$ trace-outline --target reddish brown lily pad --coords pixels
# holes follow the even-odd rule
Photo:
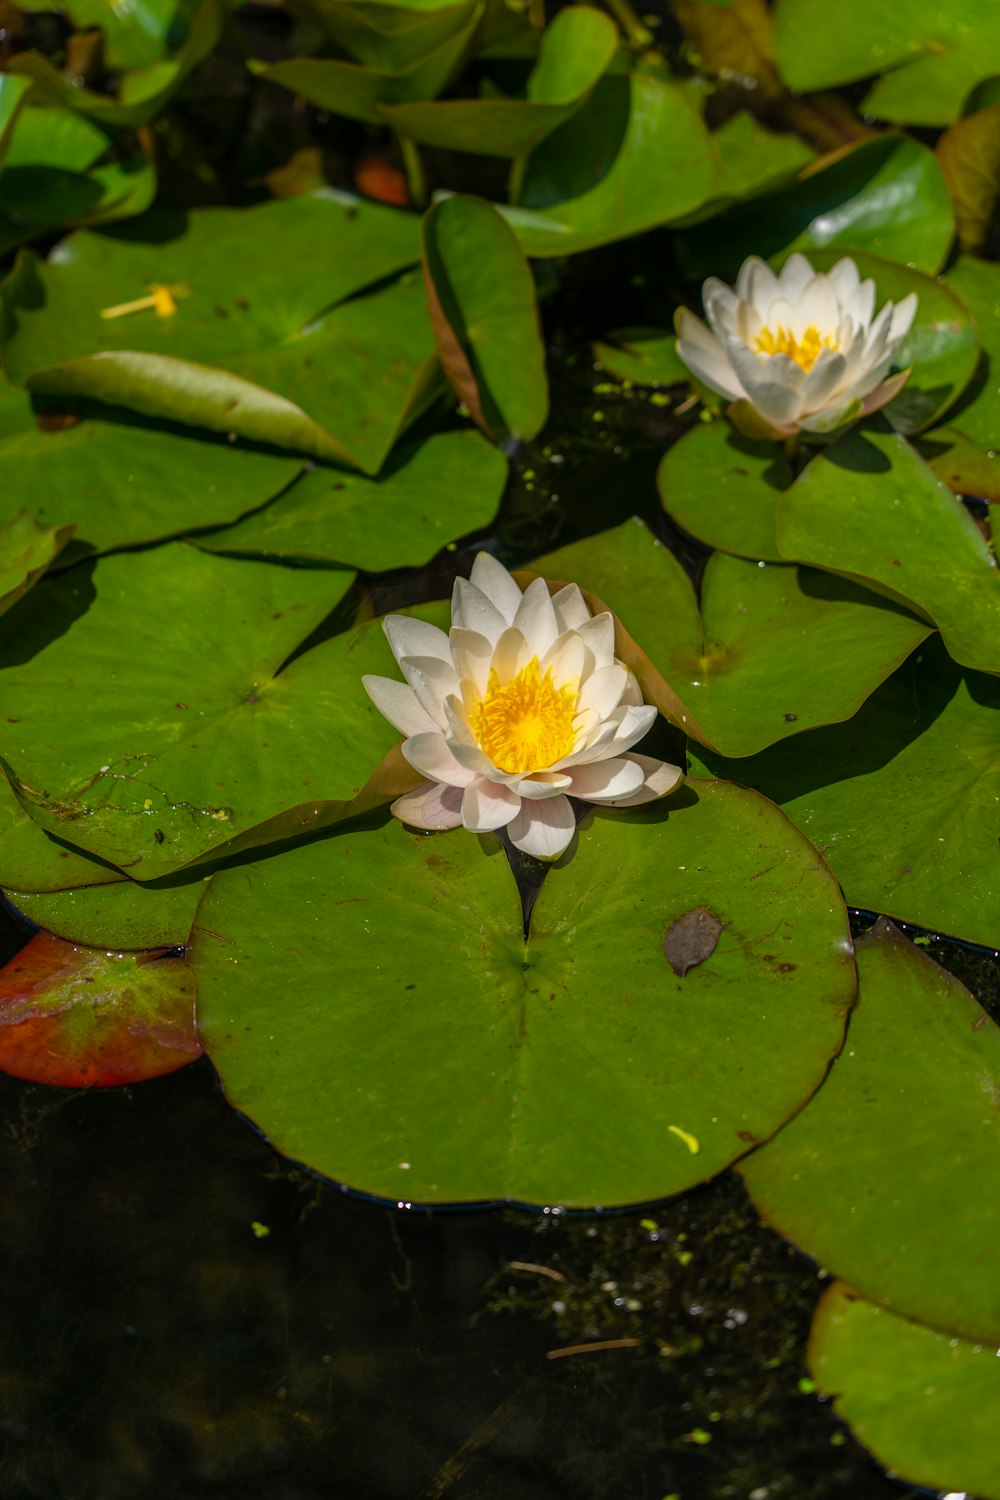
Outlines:
[[[185,959],[162,949],[123,954],[74,945],[46,933],[38,933],[0,972],[0,1070],[26,1080],[68,1087],[121,1085],[157,1077],[181,1068],[201,1053],[194,1017],[195,982]]]

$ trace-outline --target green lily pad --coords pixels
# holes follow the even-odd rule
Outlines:
[[[303,16],[352,57],[367,66],[385,71],[398,71],[426,56],[476,17],[482,9],[480,0],[462,0],[458,3],[401,4],[383,3],[378,0],[310,0],[296,0],[296,14]]]
[[[723,777],[732,776],[775,800],[823,853],[840,880],[848,903],[994,948],[1000,948],[1000,872],[997,867],[998,772],[1000,768],[1000,686],[994,677],[958,670],[937,641],[931,640],[864,704],[852,720],[785,741],[749,760],[731,761],[692,748],[691,762]]]
[[[900,1314],[965,1337],[1000,1340],[1000,1206],[984,1188],[1000,1170],[1000,1032],[964,987],[883,918],[856,946],[860,989],[844,1049],[820,1092],[776,1138],[742,1164],[740,1170],[762,1216],[834,1274],[844,1277],[867,1298]]]
[[[609,333],[605,340],[595,342],[592,347],[594,356],[608,372],[620,379],[642,386],[662,386],[685,382],[689,379],[689,371],[676,354],[676,335],[660,329],[643,327],[622,329]]]
[[[30,80],[13,74],[0,74],[0,165],[1,167],[13,136],[13,129],[27,93],[31,86]]]
[[[541,37],[538,59],[527,81],[524,99],[495,98],[418,101],[381,107],[379,114],[396,131],[428,145],[485,155],[516,158],[525,156],[580,108],[615,56],[619,42],[615,25],[607,15],[588,5],[575,4],[557,13]]]
[[[423,294],[416,276],[393,282],[366,297],[354,295],[419,258],[419,228],[414,218],[328,190],[241,210],[202,209],[185,217],[155,215],[111,233],[82,232],[69,238],[47,266],[26,254],[2,288],[9,329],[3,353],[8,375],[17,383],[47,394],[86,396],[154,416],[298,449],[375,472],[401,428],[433,395],[436,364]],[[150,305],[120,316],[101,316],[142,299],[152,283],[177,288],[174,314],[159,317]],[[302,262],[302,274],[287,276],[288,261]]]
[[[820,1392],[834,1398],[836,1411],[863,1444],[899,1478],[937,1490],[995,1500],[1000,1496],[1000,1464],[995,1436],[1000,1419],[1000,1368],[994,1347],[938,1333],[892,1314],[839,1282],[828,1288],[817,1309],[810,1338],[809,1365]]]
[[[440,1202],[507,1198],[535,1203],[612,1204],[658,1197],[703,1181],[774,1129],[813,1090],[841,1036],[855,985],[844,913],[832,879],[811,848],[767,803],[734,787],[708,783],[636,812],[598,812],[580,835],[576,855],[547,875],[524,943],[519,899],[498,843],[459,831],[428,838],[393,824],[343,833],[213,880],[196,918],[190,957],[197,976],[201,1033],[231,1102],[253,1120],[280,1150],[330,1177],[392,1200]],[[679,980],[663,957],[664,930],[675,918],[704,904],[723,925],[714,953]]]
[[[778,521],[778,545],[784,557],[855,577],[900,598],[935,623],[955,661],[985,671],[1000,672],[1000,577],[989,546],[968,512],[901,436],[873,427],[862,433],[853,431],[816,457],[781,498]]]
[[[125,72],[121,79],[117,98],[75,84],[40,53],[32,51],[17,53],[6,62],[8,72],[31,79],[36,97],[50,104],[81,112],[107,124],[137,129],[147,124],[161,111],[198,65],[216,46],[222,33],[225,11],[223,0],[203,0],[192,16],[187,34],[174,56]]]
[[[397,738],[360,687],[361,672],[383,669],[390,650],[376,627],[328,641],[282,669],[282,665],[342,597],[351,581],[351,573],[313,572],[219,558],[176,544],[155,552],[109,557],[44,581],[0,621],[0,653],[6,721],[0,747],[24,806],[48,831],[147,882],[204,858],[286,837],[346,814]],[[364,793],[376,802],[399,793],[392,788]]]
[[[982,347],[982,358],[974,379],[959,403],[949,414],[949,425],[954,424],[968,440],[979,449],[992,468],[996,460],[1000,427],[1000,268],[995,264],[963,255],[944,278],[947,284],[971,312]]]
[[[987,254],[993,224],[1000,206],[1000,103],[958,120],[939,140],[936,153],[955,205],[959,241],[963,250],[971,254]]]
[[[248,65],[253,73],[267,82],[285,88],[318,107],[340,115],[374,124],[383,121],[381,106],[433,98],[445,88],[461,65],[475,30],[476,14],[464,15],[455,7],[457,28],[435,46],[433,50],[396,69],[376,68],[344,60],[306,57],[267,63],[252,59]]]
[[[124,878],[111,883],[50,892],[21,892],[10,889],[3,891],[9,903],[31,923],[67,942],[90,947],[129,951],[185,946],[207,876],[181,883],[146,886]]]
[[[955,493],[975,497],[994,502],[1000,501],[1000,460],[995,452],[985,451],[956,426],[937,426],[929,433],[917,438],[915,447],[935,475]]]
[[[869,114],[904,124],[947,125],[959,116],[964,98],[976,83],[996,72],[996,59],[1000,52],[1000,14],[991,0],[964,0],[963,5],[945,9],[935,0],[906,0],[890,6],[873,6],[865,0],[848,0],[834,8],[824,0],[776,0],[774,44],[781,73],[791,88],[802,91],[820,90],[883,73],[860,107]]]
[[[536,436],[548,416],[548,389],[534,281],[515,234],[492,205],[478,198],[455,196],[433,205],[422,221],[425,277],[430,314],[440,359],[450,383],[479,426],[497,441]]]
[[[122,881],[124,877],[118,869],[92,858],[45,831],[25,810],[4,775],[0,775],[0,888],[12,888],[22,892],[58,891],[64,889]]]
[[[191,972],[183,957],[157,954],[126,955],[76,946],[40,932],[0,972],[0,1070],[19,1078],[63,1087],[110,1086],[136,1082],[173,1072],[201,1054],[194,1016],[195,991]]]
[[[656,72],[637,71],[630,76],[606,75],[574,117],[546,139],[528,159],[521,206],[499,206],[529,256],[542,258],[575,253],[678,219],[706,201],[714,187],[719,166],[710,135],[691,101],[681,89]]]
[[[806,165],[797,181],[768,195],[749,198],[702,225],[681,231],[680,247],[689,274],[700,277],[713,273],[731,281],[747,256],[777,257],[798,250],[807,253],[832,245],[842,254],[861,250],[932,274],[942,267],[954,234],[954,215],[948,189],[932,151],[908,137],[888,132],[860,142],[819,162]]]
[[[748,111],[738,111],[713,132],[713,141],[720,157],[721,169],[712,198],[688,217],[686,224],[695,225],[715,216],[734,203],[744,201],[776,189],[799,174],[806,165],[815,159],[815,154],[798,135],[770,130]]]
[[[694,427],[667,450],[658,471],[657,483],[664,508],[677,525],[706,545],[745,557],[770,562],[783,561],[776,542],[777,509],[780,497],[792,482],[793,473],[780,444],[748,440],[726,421],[719,420]]]
[[[0,615],[24,596],[33,585],[45,572],[72,536],[74,526],[40,526],[26,510],[21,508],[0,523]]]
[[[427,564],[447,542],[487,525],[494,517],[506,480],[507,462],[499,451],[471,430],[434,435],[416,449],[399,449],[377,480],[323,467],[314,468],[270,505],[223,531],[196,541],[206,550],[336,562],[372,573]]]
[[[688,734],[733,756],[745,756],[810,727],[851,717],[870,694],[931,631],[925,623],[866,590],[811,569],[758,565],[719,552],[710,558],[701,583],[701,614],[690,581],[677,560],[634,520],[621,527],[574,544],[535,565],[547,576],[573,579],[605,601],[634,636],[689,711]],[[645,685],[647,701],[657,702],[656,692]]]
[[[63,563],[88,554],[158,540],[230,521],[270,499],[292,482],[301,469],[300,460],[195,435],[188,429],[143,423],[131,413],[84,403],[70,412],[34,411],[26,393],[0,386],[0,465],[7,476],[8,498],[29,511],[40,525],[75,523],[76,532],[61,559]]]
[[[103,57],[108,66],[116,70],[143,68],[167,58],[182,39],[197,8],[196,0],[144,0],[144,5],[125,8],[109,5],[106,0],[65,0],[65,8],[77,29],[100,28],[103,34]]]

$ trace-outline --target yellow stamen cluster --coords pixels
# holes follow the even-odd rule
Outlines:
[[[801,339],[797,339],[790,331],[780,325],[774,330],[765,326],[760,329],[754,339],[755,352],[771,355],[782,354],[790,357],[806,372],[810,371],[824,348],[835,352],[839,347],[838,341],[831,334],[821,335],[815,325],[810,325],[803,333]]]
[[[575,683],[558,687],[553,683],[551,667],[541,675],[539,661],[536,655],[508,682],[501,684],[495,670],[491,670],[486,695],[470,714],[470,722],[480,746],[499,770],[509,773],[529,773],[545,769],[572,752],[575,743],[574,724],[577,709],[578,687]]]

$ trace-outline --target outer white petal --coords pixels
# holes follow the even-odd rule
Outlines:
[[[444,699],[459,692],[459,679],[449,656],[448,662],[433,657],[401,658],[399,663],[409,684],[420,703],[437,725],[444,725]]]
[[[895,344],[901,343],[909,331],[914,319],[917,309],[918,301],[916,293],[910,293],[893,309],[889,338]]]
[[[386,615],[383,621],[383,628],[397,661],[402,662],[404,657],[434,658],[450,665],[452,660],[448,636],[438,628],[418,619],[400,615]]]
[[[744,393],[719,341],[693,314],[682,308],[678,311],[675,321],[678,334],[677,354],[693,375],[715,392],[731,400],[740,398]]]
[[[566,773],[548,771],[541,773],[532,773],[523,777],[514,785],[513,790],[521,797],[534,801],[544,800],[567,791],[571,788],[571,777]]]
[[[619,755],[636,743],[646,734],[655,720],[657,711],[653,705],[644,705],[640,707],[629,706],[616,710],[609,721],[615,724],[615,734],[610,742],[607,755]]]
[[[828,278],[842,309],[847,311],[849,302],[855,297],[861,284],[857,265],[850,257],[844,257],[833,266],[827,274]],[[874,283],[870,281],[864,285],[871,285],[874,296]]]
[[[552,597],[553,606],[561,630],[577,629],[591,617],[589,609],[577,584],[571,582]]]
[[[639,790],[629,797],[618,799],[608,805],[619,807],[635,807],[659,798],[673,791],[684,780],[684,773],[679,767],[640,754],[630,753],[622,758],[635,762],[640,767],[644,778],[643,783]]]
[[[520,811],[507,827],[511,843],[523,852],[543,860],[558,858],[568,846],[575,832],[576,820],[572,807],[566,797],[558,796],[543,801],[522,802]]]
[[[573,768],[570,795],[592,802],[608,802],[634,795],[644,783],[644,775],[640,765],[625,757],[613,757]]]
[[[429,780],[457,787],[466,787],[476,774],[456,760],[443,733],[438,732],[418,734],[407,739],[401,747],[403,756],[412,767]]]
[[[483,778],[476,778],[466,786],[462,802],[461,819],[465,828],[474,832],[488,832],[507,826],[520,810],[522,800],[504,785],[491,782]]]
[[[794,252],[785,262],[777,279],[780,296],[788,302],[794,304],[800,299],[804,291],[816,276],[810,261],[801,252]]]
[[[748,301],[760,308],[770,303],[777,294],[779,282],[774,272],[762,259],[756,256],[750,256],[741,266],[735,285],[735,293],[739,299]]]
[[[828,402],[844,381],[847,363],[846,357],[838,352],[824,350],[806,376],[802,388],[803,407],[806,412],[814,411]]]
[[[530,651],[529,658],[537,655],[540,660],[558,638],[560,629],[546,581],[538,577],[525,590],[512,623],[512,628],[520,630],[529,645]]]
[[[702,289],[702,300],[708,324],[714,334],[718,336],[734,328],[739,304],[740,296],[719,279],[710,276],[705,282]]]
[[[795,421],[802,408],[801,390],[805,374],[794,361],[785,355],[757,356],[746,350],[732,349],[733,361],[751,403],[767,419],[779,425]]]
[[[390,810],[393,815],[408,825],[429,831],[439,831],[459,827],[461,823],[461,809],[463,794],[460,789],[436,783],[429,783],[400,797],[391,804]]]
[[[391,724],[406,736],[439,730],[442,726],[437,724],[423,708],[409,686],[404,682],[370,674],[362,676],[362,684],[375,706]]]
[[[512,623],[523,593],[506,568],[488,553],[480,552],[476,557],[470,572],[470,583],[480,591],[495,607],[504,618],[507,624]]]
[[[466,579],[457,578],[454,585],[452,601],[451,618],[452,627],[468,629],[483,635],[495,643],[509,623],[488,597]]]
[[[581,686],[579,696],[579,710],[594,708],[602,720],[606,720],[619,704],[628,684],[628,673],[625,667],[613,664],[594,673]]]
[[[587,676],[614,663],[615,629],[614,620],[610,612],[605,611],[591,618],[580,627],[579,633],[587,652],[587,661],[585,671]]]

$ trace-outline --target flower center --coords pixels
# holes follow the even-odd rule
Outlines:
[[[799,339],[779,324],[775,330],[765,326],[758,331],[754,341],[755,352],[771,355],[782,354],[789,356],[806,372],[810,371],[823,349],[835,351],[840,347],[838,341],[830,334],[822,335],[815,325],[810,325]]]
[[[542,676],[536,655],[509,682],[501,684],[495,670],[491,670],[486,694],[470,715],[471,725],[481,748],[499,770],[509,773],[528,773],[545,769],[572,752],[575,742],[574,724],[579,687],[574,683],[558,687],[553,683],[551,668]]]

